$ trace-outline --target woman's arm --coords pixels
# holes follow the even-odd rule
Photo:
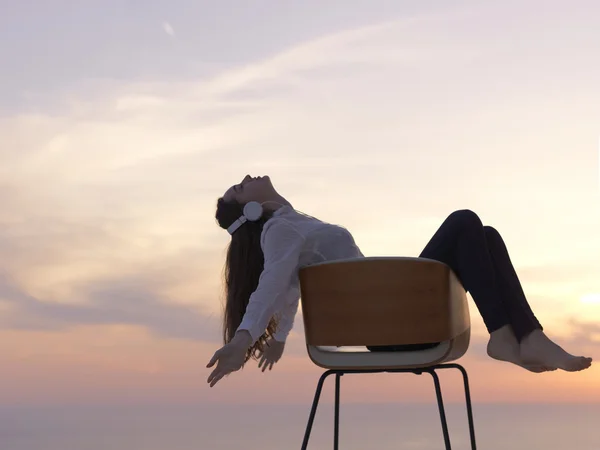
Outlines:
[[[266,221],[261,245],[263,249],[265,259],[264,268],[259,279],[258,288],[251,294],[243,319],[234,336],[232,341],[217,351],[209,362],[207,367],[217,366],[208,377],[207,381],[212,388],[222,378],[230,373],[238,370],[243,366],[247,349],[255,343],[264,332],[273,315],[283,307],[292,279],[296,272],[299,262],[299,257],[305,239],[291,224],[284,220]]]
[[[290,290],[290,285],[297,272],[300,254],[305,240],[304,236],[297,231],[293,225],[284,220],[277,220],[272,222],[268,220],[261,244],[264,252],[264,269],[260,276],[257,289],[251,295],[243,318],[238,330],[247,330],[250,334],[252,341],[250,345],[254,344],[264,332],[274,314],[283,308],[286,301],[286,297]]]
[[[274,339],[280,342],[285,342],[294,325],[295,317],[298,311],[300,295],[298,289],[294,288],[289,291],[288,302],[279,317],[277,330],[274,335]]]

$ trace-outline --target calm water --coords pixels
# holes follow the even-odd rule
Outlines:
[[[300,406],[206,406],[103,408],[0,408],[0,450],[212,450],[276,450],[300,448],[308,411],[308,404]],[[564,449],[595,450],[600,449],[600,406],[546,405],[479,405],[474,406],[478,448],[483,450],[526,449],[560,450]],[[397,404],[393,405],[343,405],[341,417],[341,448],[345,450],[372,449],[384,450],[401,449],[437,450],[444,448],[436,405]],[[332,405],[324,404],[317,417],[310,447],[316,450],[332,448]],[[469,449],[465,413],[462,405],[447,405],[453,449]]]

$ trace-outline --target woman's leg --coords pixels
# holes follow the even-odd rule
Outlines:
[[[466,209],[456,211],[449,215],[421,253],[420,257],[438,260],[448,265],[456,274],[466,291],[470,292],[491,336],[490,343],[494,343],[493,352],[489,354],[497,359],[509,361],[535,371],[557,367],[567,370],[579,370],[589,367],[592,358],[576,357],[567,353],[547,338],[529,307],[523,293],[520,299],[514,292],[522,291],[512,264],[507,264],[508,251],[491,253],[498,248],[499,242],[492,231],[485,231],[480,219],[474,212]],[[525,340],[519,345],[512,328],[514,322],[517,326],[520,339]],[[537,367],[523,365],[521,358],[522,355]],[[512,269],[515,278],[507,284],[503,281],[511,279],[511,271],[506,268]],[[494,261],[504,269],[497,273]],[[490,246],[489,237],[494,242]],[[515,289],[518,282],[519,290]]]
[[[511,314],[504,302],[507,291],[503,277],[498,276],[495,262],[488,244],[488,236],[478,216],[470,210],[458,210],[449,215],[439,228],[421,253],[419,257],[437,260],[445,263],[451,268],[461,282],[466,291],[470,292],[491,337],[487,347],[488,355],[495,359],[513,363],[533,372],[541,372],[554,369],[543,364],[522,364],[519,345],[511,326],[511,315],[515,315],[521,322],[527,320],[523,311],[516,310]]]
[[[588,368],[591,364],[591,358],[579,357],[570,354],[549,339],[543,332],[543,328],[535,316],[528,303],[515,270],[511,262],[505,243],[497,230],[489,226],[484,226],[489,248],[497,275],[501,281],[499,285],[503,290],[503,297],[515,336],[519,343],[519,355],[522,362],[536,363],[555,368],[559,368],[569,371],[576,371]],[[488,351],[502,351],[503,342],[499,335],[497,341],[488,343]]]
[[[453,271],[461,282],[466,291],[470,293],[481,315],[487,329],[490,334],[510,324],[510,317],[502,299],[502,291],[499,285],[500,281],[497,275],[487,242],[486,234],[480,219],[472,210],[456,210],[448,216],[422,251],[419,257],[437,260],[447,264]]]
[[[543,328],[535,316],[529,305],[515,270],[510,259],[504,240],[496,229],[490,226],[483,226],[489,250],[499,282],[499,286],[502,292],[502,300],[510,319],[510,324],[519,343],[524,337],[536,329],[543,330]]]

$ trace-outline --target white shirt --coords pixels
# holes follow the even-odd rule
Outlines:
[[[264,255],[264,269],[260,276],[257,288],[251,295],[243,318],[238,330],[248,330],[254,344],[264,332],[271,318],[275,316],[278,320],[278,329],[273,338],[281,342],[285,341],[293,326],[299,303],[300,295],[298,272],[300,268],[320,262],[364,256],[356,244],[351,234],[344,228],[301,214],[289,206],[281,206],[264,225],[261,235],[261,245]]]

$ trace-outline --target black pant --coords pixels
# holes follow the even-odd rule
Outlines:
[[[437,260],[446,264],[452,269],[462,284],[466,291],[470,293],[482,317],[487,329],[490,333],[507,324],[511,325],[518,342],[535,329],[543,329],[529,305],[509,256],[505,243],[497,230],[490,226],[484,226],[477,214],[470,210],[464,209],[452,212],[442,224],[418,257]]]
[[[534,329],[543,329],[529,305],[509,256],[506,246],[498,231],[490,226],[484,226],[477,214],[470,210],[465,209],[452,212],[441,225],[419,256],[443,262],[451,268],[461,282],[466,291],[470,293],[482,317],[487,329],[490,333],[508,324],[512,327],[516,337],[519,342]],[[386,346],[368,347],[372,351],[399,350],[412,350],[412,345],[404,346]]]

